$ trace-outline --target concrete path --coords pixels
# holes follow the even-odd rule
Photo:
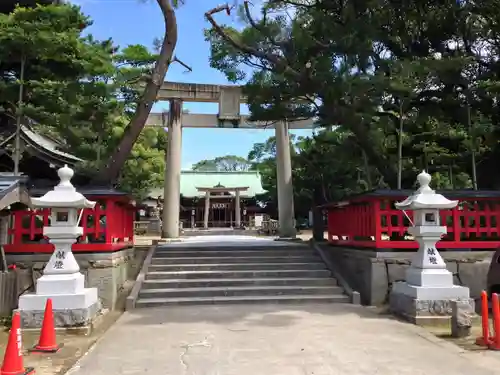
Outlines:
[[[91,351],[68,373],[72,375],[138,375],[147,374],[170,375],[347,375],[491,375],[500,373],[500,352],[477,353],[466,352],[451,344],[438,339],[420,328],[379,316],[363,307],[347,305],[267,306],[239,306],[206,306],[145,309],[125,313]]]
[[[272,237],[261,237],[246,235],[202,235],[198,236],[182,237],[179,242],[164,243],[159,246],[164,247],[172,247],[176,248],[181,247],[212,247],[215,245],[225,247],[239,247],[258,246],[279,247],[288,246],[291,244],[286,241],[277,241]]]
[[[142,235],[135,235],[134,240],[135,244],[141,246],[148,246],[152,245],[153,240],[160,240],[161,238],[160,236]],[[312,230],[304,230],[296,236],[298,238],[305,242],[309,241],[312,237]],[[262,239],[273,240],[275,237],[256,237]],[[328,233],[324,231],[324,239],[328,238]],[[203,236],[197,236],[198,239]],[[243,237],[249,237],[248,235]],[[187,239],[188,237],[184,237]],[[209,236],[204,236],[207,237]]]

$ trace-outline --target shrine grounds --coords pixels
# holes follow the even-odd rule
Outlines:
[[[332,374],[361,375],[378,373],[386,375],[435,375],[439,374],[460,375],[464,374],[487,375],[498,373],[500,366],[500,353],[485,350],[474,345],[474,340],[480,333],[480,325],[473,326],[472,336],[465,339],[450,338],[450,329],[447,325],[422,328],[398,321],[381,308],[372,308],[349,305],[309,305],[193,306],[144,309],[123,313],[124,300],[133,284],[129,282],[122,294],[117,309],[106,314],[96,329],[88,336],[57,332],[58,341],[64,345],[57,354],[24,354],[25,366],[34,367],[39,375],[63,375],[70,369],[68,375],[105,375],[159,373],[164,375],[201,374],[240,375],[253,374],[266,375],[295,374],[328,375]],[[38,332],[23,332],[24,348],[28,349],[37,342]],[[0,331],[0,355],[2,359],[9,331]],[[138,238],[138,245],[149,245],[152,238]],[[305,232],[301,237],[306,242],[311,235]]]
[[[425,329],[398,321],[374,309],[344,304],[307,304],[298,306],[266,305],[204,306],[139,309],[124,313],[100,341],[69,371],[67,375],[135,375],[153,373],[168,375],[196,374],[201,375],[283,375],[370,375],[374,374],[395,375],[495,375],[500,367],[499,352],[469,351],[437,337]]]
[[[67,375],[102,374],[110,375],[147,373],[154,369],[165,375],[176,374],[214,374],[231,375],[228,361],[249,361],[240,365],[244,375],[247,365],[262,363],[262,367],[248,370],[261,375],[278,375],[282,373],[295,374],[293,367],[304,368],[303,374],[374,374],[363,367],[371,364],[379,368],[384,375],[393,373],[385,371],[391,357],[401,366],[401,358],[420,350],[431,353],[433,362],[439,353],[455,363],[444,372],[452,375],[470,372],[479,375],[494,374],[500,367],[500,353],[484,350],[474,345],[474,340],[480,333],[480,326],[474,326],[472,336],[466,339],[453,339],[449,337],[449,326],[436,326],[425,329],[397,321],[381,309],[347,305],[328,305],[278,306],[208,306],[144,309],[125,313],[114,311],[107,314],[97,329],[89,336],[58,333],[58,341],[64,344],[59,353],[46,355],[25,353],[25,365],[35,367],[38,375],[62,375],[77,363],[76,367]],[[27,332],[23,336],[25,350],[35,344],[38,338],[38,333]],[[2,358],[8,332],[0,332],[0,352]],[[418,366],[412,371],[400,369],[393,374],[424,374]],[[345,345],[362,354],[348,354],[343,358],[339,358]],[[404,353],[390,352],[390,347],[401,348]],[[426,375],[439,374],[426,368]],[[90,353],[76,363],[90,349]],[[205,367],[207,372],[198,372]],[[99,344],[91,348],[101,338]]]
[[[74,365],[77,360],[89,350],[96,342],[120,317],[123,313],[123,309],[108,312],[102,319],[94,331],[88,336],[72,333],[57,332],[57,340],[62,346],[59,352],[54,354],[46,354],[28,353],[27,349],[34,346],[37,342],[39,337],[39,332],[23,332],[24,361],[24,365],[28,367],[34,367],[37,375],[60,375],[64,374]],[[0,330],[0,354],[2,361],[9,333],[8,328]],[[119,303],[124,307],[125,297]],[[129,284],[128,288],[132,287]]]

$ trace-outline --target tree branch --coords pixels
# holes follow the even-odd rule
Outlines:
[[[225,10],[229,15],[233,7],[227,4],[223,4],[210,10],[205,13],[205,17],[219,36],[225,40],[236,49],[244,53],[269,62],[273,66],[276,71],[289,74],[296,80],[300,80],[304,77],[302,74],[291,67],[284,58],[272,53],[261,51],[238,40],[227,33],[222,26],[221,26],[214,20],[213,15],[221,12]]]
[[[187,71],[191,72],[194,70],[191,67],[179,59],[178,60],[177,56],[173,56],[175,57],[172,60],[172,62],[176,62],[178,63],[186,69]]]
[[[267,32],[260,26],[257,23],[252,16],[250,11],[249,2],[250,1],[246,0],[244,2],[244,6],[245,14],[251,26],[254,28],[266,37],[274,44],[281,47],[283,46],[283,44],[278,42]],[[265,18],[264,20],[264,25],[265,23]]]
[[[158,57],[152,72],[151,77],[147,82],[137,105],[136,110],[121,140],[119,145],[109,158],[105,168],[100,170],[94,181],[97,184],[113,184],[118,180],[121,171],[134,145],[145,125],[160,88],[164,81],[167,72],[173,59],[172,58],[178,39],[177,21],[174,6],[171,0],[156,0],[164,19],[164,35]]]

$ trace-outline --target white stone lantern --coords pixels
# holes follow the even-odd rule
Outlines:
[[[469,288],[453,285],[453,274],[447,270],[446,265],[437,249],[436,244],[447,231],[446,226],[440,224],[440,209],[454,209],[460,202],[449,200],[429,187],[432,177],[424,171],[417,176],[419,187],[416,192],[403,201],[395,204],[396,208],[404,211],[412,210],[414,221],[408,229],[408,233],[412,235],[419,244],[419,248],[412,260],[411,265],[406,271],[406,281],[394,283],[390,298],[391,311],[403,315],[415,321],[420,318],[441,317],[448,315],[450,311],[450,302],[454,300],[469,299]]]
[[[41,276],[36,282],[36,294],[25,294],[20,297],[19,305],[25,326],[33,326],[38,319],[38,315],[43,312],[47,298],[51,298],[55,316],[59,313],[65,315],[55,321],[65,325],[81,325],[87,322],[99,309],[97,288],[85,288],[85,279],[73,254],[71,248],[79,236],[83,235],[83,228],[79,226],[80,211],[86,208],[94,208],[96,202],[89,201],[82,194],[78,193],[70,181],[74,174],[73,170],[65,166],[57,171],[61,182],[55,188],[39,198],[31,198],[33,208],[51,208],[51,214],[50,225],[43,228],[43,234],[49,238],[55,249]]]

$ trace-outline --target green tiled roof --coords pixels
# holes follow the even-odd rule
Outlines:
[[[180,191],[182,196],[187,197],[203,197],[206,193],[197,191],[197,188],[207,188],[221,186],[228,188],[243,187],[248,187],[247,191],[241,193],[241,197],[253,197],[266,191],[262,188],[261,177],[259,173],[255,171],[243,172],[208,172],[186,171],[182,171],[181,176]],[[163,188],[155,189],[148,195],[154,199],[159,196],[163,198]]]

